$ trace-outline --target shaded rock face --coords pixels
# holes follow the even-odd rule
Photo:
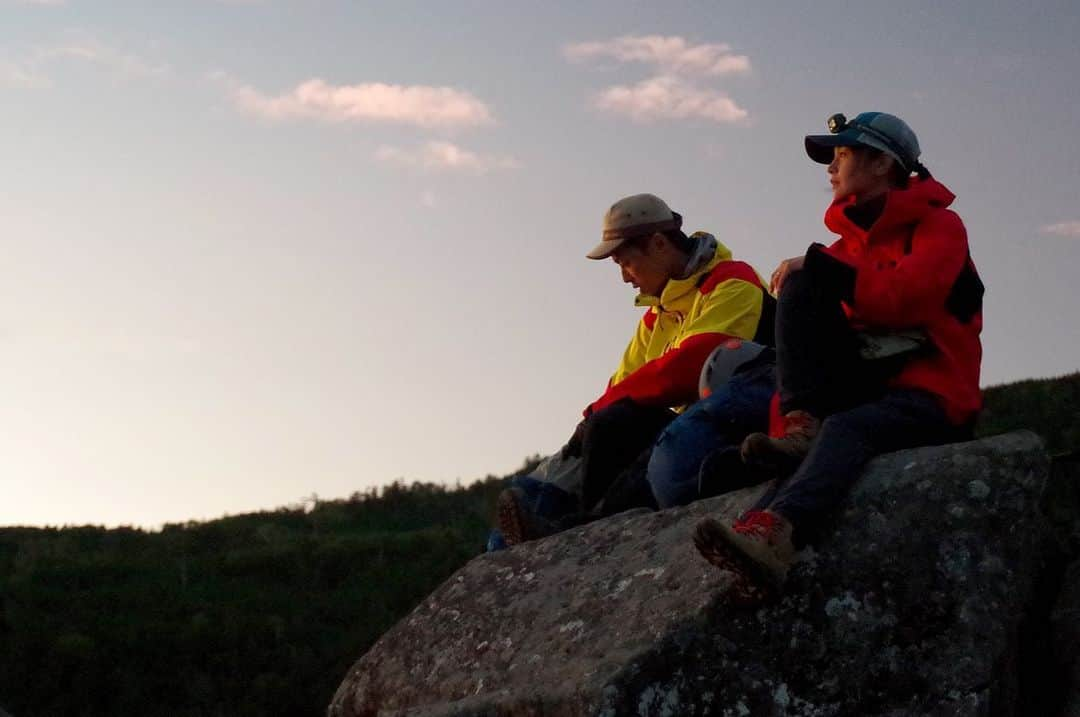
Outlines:
[[[1080,560],[1074,560],[1065,571],[1050,620],[1049,632],[1052,643],[1054,660],[1051,666],[1051,678],[1060,680],[1063,687],[1061,717],[1080,717]],[[1058,540],[1065,543],[1063,552],[1075,559],[1080,550],[1080,452],[1054,459],[1053,480],[1047,492],[1050,504],[1047,511],[1053,516]]]
[[[1064,667],[1063,681],[1065,685],[1065,693],[1062,717],[1080,717],[1080,560],[1072,564],[1066,574],[1063,588],[1052,616],[1054,628],[1054,646],[1058,664]]]
[[[540,541],[478,557],[453,576],[411,614],[386,634],[354,668],[338,692],[330,712],[333,716],[391,714],[406,707],[431,706],[430,714],[478,714],[569,715],[591,713],[588,708],[627,664],[679,629],[688,619],[699,625],[732,577],[700,560],[688,537],[696,518],[717,509],[733,516],[751,504],[764,489],[757,489],[662,513],[630,512]]]
[[[905,451],[873,460],[836,518],[835,529],[801,552],[784,595],[775,603],[753,610],[727,608],[724,596],[732,577],[698,557],[689,537],[697,518],[710,513],[732,518],[758,499],[761,487],[658,513],[628,513],[544,540],[473,559],[387,634],[350,670],[329,707],[331,717],[409,716],[672,715],[1025,715],[1018,657],[1051,531],[1038,503],[1048,476],[1049,461],[1033,433],[1014,433],[970,443]]]

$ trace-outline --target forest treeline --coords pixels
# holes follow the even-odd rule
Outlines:
[[[17,717],[122,715],[216,717],[321,715],[347,669],[376,639],[452,573],[480,552],[503,478],[490,476],[466,486],[397,483],[339,500],[309,500],[303,505],[206,521],[169,525],[158,531],[101,527],[0,528],[0,707]],[[986,389],[986,408],[977,430],[981,436],[1026,427],[1041,433],[1052,453],[1080,450],[1080,373],[1055,379],[1024,381]]]

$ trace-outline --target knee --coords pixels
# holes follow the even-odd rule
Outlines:
[[[696,495],[697,472],[700,461],[700,452],[685,444],[686,432],[677,427],[673,431],[671,426],[662,433],[651,454],[646,473],[646,480],[659,507],[663,509],[685,504],[693,500]]]
[[[846,411],[829,415],[822,422],[819,432],[819,437],[826,440],[849,439],[853,436],[860,435],[868,429],[865,420],[855,411]]]
[[[659,465],[671,465],[678,462],[689,454],[700,452],[696,446],[716,432],[700,403],[679,417],[660,432],[653,447],[650,467],[655,463]]]
[[[678,456],[678,451],[673,449],[677,440],[679,419],[662,431],[652,449],[646,469],[646,480],[658,505],[661,509],[669,507],[667,502],[668,486],[673,464]]]
[[[627,408],[622,402],[617,402],[598,411],[590,416],[585,423],[582,438],[584,442],[604,441],[610,437],[617,436],[630,420]]]
[[[842,412],[827,417],[823,422],[813,445],[812,454],[819,461],[823,460],[828,463],[840,463],[848,465],[855,465],[865,461],[877,452],[874,447],[873,427],[869,425],[855,412]]]
[[[696,479],[685,479],[686,472],[673,454],[658,453],[654,450],[647,469],[646,478],[653,496],[659,508],[664,509],[686,504],[691,501],[696,493]]]

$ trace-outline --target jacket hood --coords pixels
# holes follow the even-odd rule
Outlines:
[[[888,192],[884,209],[871,228],[872,233],[885,229],[917,222],[932,212],[950,207],[956,196],[945,186],[932,177],[925,179],[911,178],[908,189],[893,189]],[[825,213],[825,224],[833,232],[839,234],[849,234],[854,225],[844,212],[847,208],[854,205],[854,195],[834,201]]]
[[[685,279],[691,276],[708,263],[717,255],[718,249],[728,254],[726,258],[730,259],[730,253],[726,248],[721,246],[714,236],[705,232],[696,232],[689,237],[695,240],[695,246],[689,257],[683,272],[674,278],[679,279]]]

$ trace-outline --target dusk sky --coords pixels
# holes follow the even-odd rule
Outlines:
[[[462,483],[515,469],[528,455],[553,451],[570,435],[583,407],[601,393],[640,314],[614,263],[587,261],[607,206],[624,195],[652,191],[685,216],[685,229],[710,231],[763,275],[815,241],[832,241],[821,220],[830,198],[825,168],[805,157],[803,135],[823,132],[829,114],[880,110],[904,117],[919,136],[925,165],[952,190],[986,286],[983,385],[1080,371],[1080,2],[567,3],[445,2],[0,0],[0,272],[0,525],[98,524],[150,526],[294,504],[307,497],[338,498],[398,479]]]

